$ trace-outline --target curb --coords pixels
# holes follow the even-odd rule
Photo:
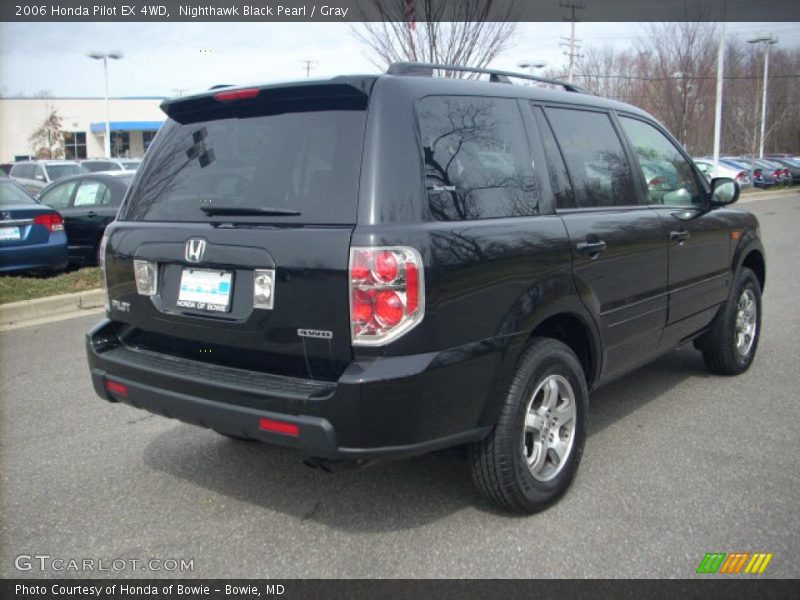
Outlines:
[[[106,296],[102,289],[95,289],[77,293],[65,294],[10,303],[0,304],[0,326],[17,325],[24,322],[47,318],[64,313],[68,313],[76,311],[97,309],[105,306]]]
[[[739,199],[736,204],[743,202],[745,203],[760,200],[767,200],[780,198],[794,195],[800,193],[800,188],[788,188],[781,190],[751,191],[741,194]]]

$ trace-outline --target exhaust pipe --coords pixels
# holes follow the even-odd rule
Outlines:
[[[340,472],[353,470],[365,467],[373,463],[375,461],[365,460],[346,460],[348,459],[336,460],[328,459],[317,457],[309,457],[302,460],[302,463],[313,469],[318,469],[327,473],[332,474]]]

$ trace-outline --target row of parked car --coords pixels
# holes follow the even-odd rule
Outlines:
[[[93,159],[82,161],[25,161],[11,164],[9,169],[0,169],[0,272],[29,271],[46,271],[55,272],[65,269],[69,264],[86,265],[96,264],[101,240],[106,227],[115,217],[140,161],[131,159]]]
[[[767,155],[764,159],[745,156],[721,156],[715,171],[713,157],[703,157],[694,159],[698,168],[709,180],[713,177],[727,177],[734,178],[739,184],[741,188],[747,188],[753,186],[759,188],[768,188],[780,185],[791,185],[800,183],[800,158],[787,154]]]

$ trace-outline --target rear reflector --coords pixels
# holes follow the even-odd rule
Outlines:
[[[123,396],[127,396],[128,391],[126,386],[122,384],[112,381],[107,380],[105,383],[105,389],[110,392]]]
[[[228,90],[214,94],[214,98],[218,101],[227,102],[254,98],[258,95],[260,90],[257,88],[248,88],[244,89]]]
[[[263,431],[267,431],[295,437],[299,437],[299,429],[298,425],[290,423],[264,418],[259,418],[259,429]]]

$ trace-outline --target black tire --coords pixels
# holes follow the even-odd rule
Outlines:
[[[702,350],[706,366],[713,373],[723,375],[738,375],[747,370],[753,362],[758,345],[761,329],[761,314],[762,310],[761,289],[756,275],[749,268],[742,268],[736,277],[730,299],[717,315],[711,332],[696,345]],[[756,321],[754,334],[749,349],[746,353],[740,352],[737,346],[737,321],[740,300],[746,292],[752,294],[755,304]]]
[[[470,458],[473,480],[482,493],[498,508],[520,513],[533,513],[548,507],[561,497],[572,482],[579,465],[585,441],[588,410],[588,392],[584,372],[578,359],[569,347],[557,340],[546,338],[534,338],[520,357],[497,423],[488,438],[470,445]],[[529,441],[525,426],[529,405],[538,399],[532,397],[541,384],[552,377],[568,382],[574,397],[574,429],[571,449],[567,451],[563,466],[553,467],[557,471],[550,480],[543,481],[533,475],[526,458]]]

